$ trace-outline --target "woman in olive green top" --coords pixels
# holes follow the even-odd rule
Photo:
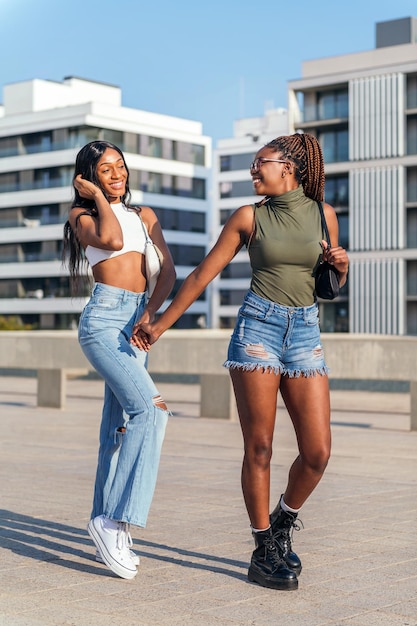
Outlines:
[[[338,244],[338,225],[335,211],[329,204],[323,204],[331,241],[331,247],[324,241],[318,204],[324,197],[324,167],[321,149],[316,138],[307,134],[295,134],[276,138],[259,150],[250,168],[255,193],[267,197],[255,206],[242,206],[234,212],[225,225],[216,244],[207,256],[187,278],[169,307],[156,322],[135,327],[131,342],[146,350],[177,320],[213,279],[244,246],[248,247],[252,271],[251,286],[240,309],[225,365],[230,369],[244,441],[244,456],[242,470],[242,489],[255,543],[248,574],[249,580],[266,587],[289,590],[297,588],[301,565],[299,557],[292,551],[291,536],[300,509],[321,479],[329,459],[331,446],[329,389],[327,371],[320,339],[317,298],[315,293],[314,272],[321,255],[337,269],[341,287],[345,284],[348,270],[348,255]],[[278,390],[280,391],[295,430],[299,452],[289,471],[288,482],[274,510],[270,514],[270,467]]]

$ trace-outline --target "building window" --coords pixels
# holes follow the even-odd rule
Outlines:
[[[205,146],[198,144],[192,144],[191,146],[192,158],[192,163],[196,165],[199,165],[204,166],[205,164]]]
[[[98,140],[100,135],[100,129],[95,127],[81,126],[83,127],[75,127],[68,130],[68,148],[78,148],[83,146],[92,141]]]
[[[162,191],[162,174],[158,173],[157,173],[152,172],[148,173],[148,191],[151,193],[161,193]]]
[[[19,154],[18,143],[19,138],[16,136],[14,137],[10,137],[0,138],[0,158],[11,156],[15,156]]]
[[[343,162],[349,160],[349,155],[348,130],[342,129],[344,130],[325,131],[320,133],[318,138],[322,148],[325,163]]]
[[[58,167],[56,168],[45,168],[34,170],[23,170],[20,172],[11,172],[4,174],[0,174],[0,193],[29,190],[34,189],[43,189],[57,187],[67,186],[71,185],[73,172],[73,167]]]
[[[412,155],[417,154],[417,115],[413,115],[408,117],[407,122],[407,154]]]
[[[228,171],[245,170],[249,170],[250,164],[254,158],[254,153],[244,153],[246,154],[224,155],[220,156],[220,172]]]
[[[33,133],[22,136],[23,154],[32,154],[42,152],[50,151],[52,142],[52,133],[50,132]]]
[[[407,79],[407,109],[413,109],[417,108],[417,75],[410,75]]]
[[[174,194],[174,190],[175,178],[173,175],[167,174],[162,174],[162,193],[166,195],[172,195]]]
[[[220,225],[224,225],[230,216],[231,216],[235,209],[222,209],[220,212]]]
[[[337,212],[337,216],[339,229],[339,233],[338,242],[340,246],[346,249],[349,249],[349,216],[348,212]]]
[[[225,329],[234,328],[234,327],[236,323],[236,317],[220,317],[219,324],[219,325],[221,329]]]
[[[200,199],[204,199],[206,196],[206,183],[205,179],[193,178],[186,177],[182,176],[176,176],[175,179],[175,195],[183,197],[188,197]]]
[[[195,198],[204,199],[206,195],[206,186],[205,188],[206,183],[205,179],[196,178],[192,178],[192,197]]]
[[[176,230],[184,232],[194,232],[205,233],[205,214],[200,212],[153,207],[163,230]]]
[[[407,202],[412,203],[417,202],[417,166],[412,168],[407,168]]]
[[[326,177],[325,192],[325,201],[336,209],[339,227],[339,245],[347,249],[349,248],[349,216],[348,212],[349,200],[349,182],[348,175],[343,175],[341,176],[332,176]]]
[[[226,290],[222,289],[220,291],[220,305],[225,306],[240,306],[242,303],[247,292],[247,290],[234,290],[230,289]]]
[[[325,190],[325,201],[329,204],[336,208],[341,207],[349,207],[349,179],[347,174],[342,176],[330,176],[326,177]]]
[[[417,209],[407,209],[407,248],[417,248]]]
[[[190,266],[197,266],[203,259],[205,255],[205,249],[203,246],[199,246],[183,244],[169,244],[169,248],[175,265]]]
[[[206,179],[192,178],[181,176],[171,176],[171,175],[152,172],[141,172],[140,177],[140,190],[145,192],[201,199],[205,199],[206,187]]]
[[[100,140],[106,141],[111,143],[115,145],[121,149],[123,148],[123,132],[111,129],[102,129],[99,135]]]
[[[407,335],[417,335],[417,302],[413,301],[407,303]]]
[[[252,181],[236,181],[232,182],[220,182],[219,188],[220,198],[228,198],[239,197],[252,196],[256,195],[254,191]]]
[[[191,163],[195,165],[205,165],[205,146],[198,144],[193,144],[185,142],[177,141],[175,144],[175,149],[174,151],[176,160],[184,162]]]
[[[148,139],[148,156],[154,157],[157,158],[161,158],[162,156],[162,138],[158,137],[151,137],[151,135]]]
[[[173,326],[173,328],[179,329],[202,328],[206,327],[206,323],[205,316],[201,314],[192,314],[186,313],[181,316]]]
[[[348,118],[348,90],[339,90],[335,91],[330,91],[322,92],[317,94],[317,113],[318,120],[325,120],[339,118]]]
[[[349,319],[348,306],[347,302],[334,302],[332,303],[320,304],[320,325],[322,332],[349,332]]]
[[[18,190],[18,186],[19,176],[18,172],[9,172],[5,173],[0,173],[0,193],[13,192]]]
[[[221,278],[236,279],[244,278],[250,280],[251,272],[250,262],[231,262],[225,267],[221,273]]]
[[[141,180],[142,182],[141,172],[138,170],[129,169],[129,187],[131,191],[135,189],[141,189]]]
[[[407,261],[407,296],[417,296],[417,261]]]

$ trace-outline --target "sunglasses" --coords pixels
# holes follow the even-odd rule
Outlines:
[[[286,163],[289,161],[285,160],[268,158],[261,157],[259,157],[254,159],[254,160],[250,165],[250,171],[258,171],[260,167],[261,167],[263,163],[268,162]]]

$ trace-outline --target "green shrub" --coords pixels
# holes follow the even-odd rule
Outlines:
[[[15,330],[36,330],[36,324],[23,324],[21,318],[17,316],[0,316],[0,331]]]

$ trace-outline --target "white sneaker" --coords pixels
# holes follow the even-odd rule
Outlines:
[[[127,545],[129,549],[130,556],[132,560],[136,567],[140,565],[140,559],[139,555],[134,552],[131,548],[133,547],[133,541],[130,533],[127,529],[126,533],[127,541]],[[97,562],[104,563],[104,561],[99,550],[97,548],[96,552],[95,559]]]
[[[132,550],[130,550],[130,555],[132,560],[136,567],[139,566],[140,562],[140,558],[138,554],[137,554]],[[104,563],[104,561],[101,555],[99,550],[97,549],[96,551],[95,560],[100,563]]]
[[[89,534],[93,540],[101,556],[104,563],[116,574],[122,578],[131,579],[135,577],[137,573],[136,566],[132,559],[130,552],[129,539],[130,535],[127,523],[114,521],[101,515],[90,520],[87,529]]]

